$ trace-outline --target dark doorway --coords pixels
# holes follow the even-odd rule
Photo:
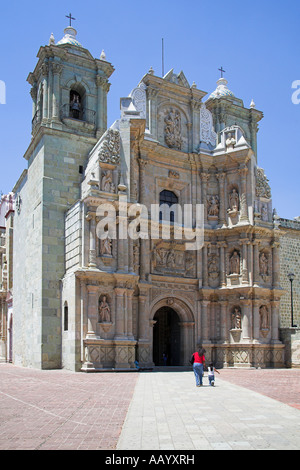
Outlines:
[[[177,366],[181,364],[180,320],[178,315],[171,307],[162,307],[155,313],[154,319],[156,322],[154,326],[153,337],[153,361],[156,366],[160,366],[164,365],[171,366]],[[166,363],[164,360],[164,354],[166,357]]]

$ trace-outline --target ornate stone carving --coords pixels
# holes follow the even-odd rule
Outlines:
[[[165,126],[164,130],[165,132],[165,141],[169,148],[173,148],[181,151],[182,142],[181,133],[181,116],[179,111],[171,108],[166,112],[165,120],[164,118]]]
[[[217,255],[215,254],[210,254],[208,258],[208,276],[211,277],[209,278],[214,280],[218,278],[219,274],[219,260]]]
[[[142,82],[141,81],[140,85],[131,92],[130,97],[132,98],[133,104],[137,111],[139,111],[140,115],[141,118],[146,119],[146,90],[147,86]]]
[[[270,199],[271,197],[271,190],[270,186],[268,182],[269,181],[266,176],[263,169],[258,167],[256,169],[256,194],[258,197],[262,197]]]
[[[242,326],[241,319],[241,310],[239,307],[235,307],[232,314],[231,319],[231,326],[233,330],[241,330]]]
[[[236,134],[233,132],[229,132],[226,136],[226,140],[225,142],[227,150],[233,150],[234,146],[236,145],[236,140],[234,136]]]
[[[178,172],[173,170],[169,170],[168,176],[171,178],[178,179],[179,179],[180,176]]]
[[[270,328],[270,318],[269,311],[266,305],[262,305],[259,309],[260,321],[260,329],[262,336],[266,337],[268,335]]]
[[[229,211],[236,213],[239,209],[239,194],[236,188],[233,188],[229,195]]]
[[[108,170],[103,174],[101,182],[101,189],[106,192],[115,192],[115,186],[113,182],[112,174],[112,170]]]
[[[214,130],[213,126],[213,122],[212,113],[206,108],[205,104],[202,104],[200,110],[200,142],[204,142],[204,143],[212,145],[215,148],[216,144],[217,135]]]
[[[234,250],[233,253],[230,258],[230,274],[240,274],[240,256],[237,250]]]
[[[103,256],[112,256],[112,240],[108,237],[104,238],[106,239],[101,239],[100,242],[100,255]]]
[[[215,195],[212,195],[207,197],[208,209],[208,216],[214,217],[218,217],[219,213],[219,197]]]
[[[268,274],[268,256],[263,252],[262,252],[259,257],[259,261],[260,275],[265,276],[269,275]]]
[[[102,295],[99,299],[99,322],[110,322],[111,320],[111,313],[109,305],[107,301],[107,297],[106,295]]]
[[[100,147],[99,154],[99,161],[104,163],[108,163],[118,165],[120,161],[120,135],[118,130],[108,129],[104,135],[104,137]]]

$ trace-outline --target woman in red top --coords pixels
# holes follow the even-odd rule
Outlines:
[[[196,382],[196,386],[199,387],[203,385],[202,379],[205,362],[205,352],[204,348],[199,349],[199,351],[195,352],[194,352],[192,356],[194,360],[193,365],[193,369],[195,376]]]

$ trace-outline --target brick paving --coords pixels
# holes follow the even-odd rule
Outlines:
[[[23,368],[8,364],[0,364],[0,450],[78,450],[115,449],[132,396],[138,376],[137,372],[119,373],[74,373],[62,370],[44,371]]]
[[[242,386],[289,405],[300,410],[300,369],[223,369],[220,376],[224,380],[228,381],[236,385]]]

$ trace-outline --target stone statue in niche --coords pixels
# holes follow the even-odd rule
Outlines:
[[[266,205],[263,205],[261,209],[261,216],[262,220],[267,222],[268,220],[268,211]]]
[[[174,249],[170,249],[167,255],[167,267],[171,268],[175,268],[176,266],[176,260],[175,253]]]
[[[109,304],[108,304],[106,295],[103,295],[103,296],[99,298],[99,322],[110,322],[110,309]]]
[[[213,196],[208,196],[207,201],[208,199],[208,216],[212,216],[217,217],[219,214],[219,197],[215,195],[211,195]]]
[[[194,256],[192,253],[186,252],[185,256],[185,260],[186,276],[189,276],[194,277],[195,275],[195,261]]]
[[[235,212],[237,212],[239,209],[239,195],[238,191],[234,188],[233,188],[229,196],[229,201],[230,211]]]
[[[112,240],[108,237],[104,238],[106,239],[101,239],[100,242],[100,255],[103,256],[112,256]]]
[[[165,126],[164,131],[165,141],[169,148],[173,148],[181,151],[182,140],[181,135],[181,116],[179,111],[172,108],[170,108],[166,115],[165,120],[164,118]]]
[[[226,140],[226,144],[227,150],[231,150],[233,149],[235,144],[236,144],[236,139],[234,137],[233,133],[229,133],[227,136]]]
[[[235,307],[233,312],[232,315],[232,329],[241,329],[241,312],[240,308],[236,307]]]
[[[269,330],[270,326],[269,317],[269,313],[268,308],[264,305],[262,305],[259,310],[260,318],[260,329],[263,330]]]
[[[240,256],[237,250],[234,250],[234,251],[230,258],[230,274],[240,274]]]
[[[113,183],[112,175],[112,171],[111,170],[107,170],[104,174],[102,178],[102,183],[101,187],[103,191],[108,192],[115,192],[115,186]]]
[[[211,254],[208,259],[208,274],[211,279],[216,279],[219,275],[219,262],[218,258],[216,254]]]
[[[260,275],[268,275],[268,258],[263,251],[260,255],[259,259]]]

